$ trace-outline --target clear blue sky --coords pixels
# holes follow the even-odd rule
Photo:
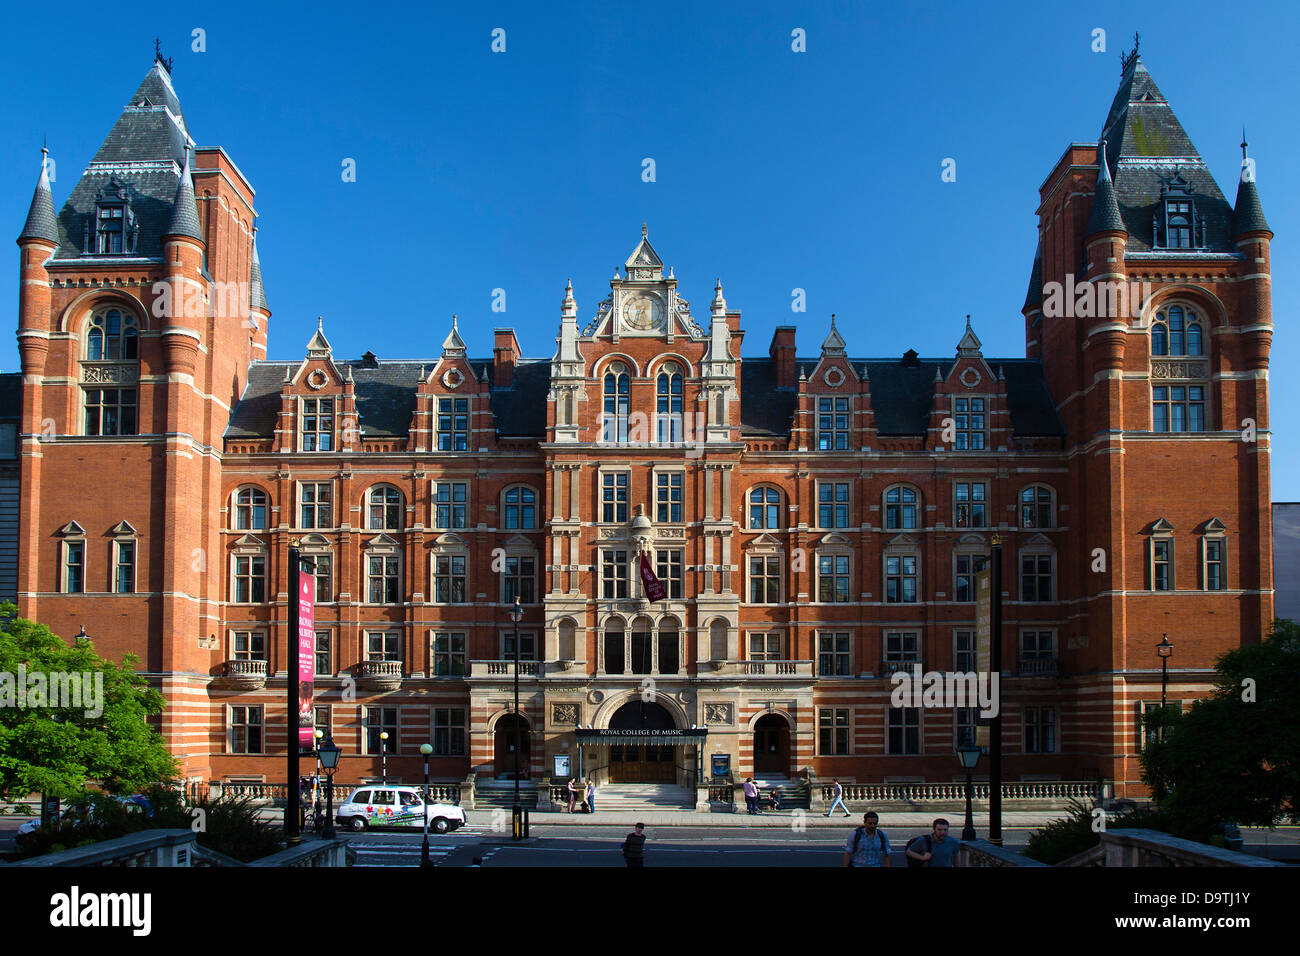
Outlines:
[[[1300,153],[1294,39],[1300,19],[1285,3],[1192,4],[1134,9],[1131,4],[1050,5],[676,4],[440,4],[408,7],[326,2],[282,12],[268,4],[187,9],[184,4],[137,4],[120,16],[99,4],[21,5],[6,12],[6,108],[0,120],[5,179],[0,206],[12,237],[21,230],[46,134],[57,163],[56,206],[61,203],[150,65],[155,34],[175,61],[174,81],[197,143],[224,146],[258,190],[259,245],[272,316],[270,358],[299,358],[320,314],[338,355],[436,356],[454,311],[473,355],[490,355],[492,327],[513,325],[528,356],[552,355],[565,279],[572,276],[582,322],[592,315],[647,219],[651,239],[701,316],[720,275],[731,307],[742,309],[748,355],[765,355],[774,325],[797,323],[800,353],[816,353],[833,312],[854,356],[952,355],[968,312],[989,356],[1024,356],[1022,304],[1034,247],[1037,188],[1069,141],[1096,139],[1119,80],[1119,54],[1141,30],[1143,59],[1230,200],[1235,196],[1242,125],[1248,128],[1264,208],[1274,231],[1274,500],[1300,500],[1300,391],[1295,384],[1300,187],[1287,162]],[[0,301],[17,304],[17,248],[11,247],[9,270],[0,270]],[[15,340],[0,339],[0,371],[17,368]],[[791,289],[807,290],[807,313],[791,313]],[[957,183],[941,182],[941,162],[957,160]],[[807,53],[791,52],[793,29],[806,30]],[[506,53],[491,52],[491,31],[506,30]],[[191,52],[193,29],[206,30],[206,53]],[[1106,30],[1106,53],[1092,53],[1092,30]],[[343,159],[356,159],[357,182],[342,182]],[[491,311],[495,288],[506,289],[506,313]],[[641,181],[645,157],[655,159],[657,182]]]

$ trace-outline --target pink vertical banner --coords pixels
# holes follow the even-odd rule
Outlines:
[[[313,706],[315,644],[314,621],[314,575],[299,570],[297,594],[298,606],[298,635],[299,729],[298,735],[300,752],[313,752],[315,748]]]

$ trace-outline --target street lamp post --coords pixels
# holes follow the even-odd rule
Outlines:
[[[316,750],[316,767],[311,796],[312,801],[313,829],[319,830],[320,824],[318,809],[318,792],[320,784],[321,769],[320,748],[324,733],[317,727],[313,732]]]
[[[381,774],[382,782],[386,785],[386,742],[389,736],[386,731],[381,731],[379,736],[381,741]]]
[[[428,759],[433,750],[432,745],[426,742],[418,748],[424,759],[424,804],[423,839],[421,853],[421,868],[431,868],[428,831],[429,795],[429,782]]]
[[[520,639],[518,626],[524,613],[518,595],[509,613],[514,626],[513,637],[513,647],[514,703],[513,707],[514,727],[514,800],[512,810],[512,837],[519,840],[522,836],[522,810],[519,783],[519,762],[521,742],[519,702]]]
[[[964,743],[958,750],[959,759],[966,773],[965,798],[965,819],[961,837],[964,842],[976,839],[976,833],[973,822],[973,772],[981,753],[981,747],[970,743]]]
[[[327,736],[318,749],[318,757],[327,777],[327,809],[325,825],[321,836],[326,839],[332,839],[336,836],[333,824],[332,796],[333,792],[333,776],[337,769],[341,750],[333,741],[331,736]]]
[[[1168,667],[1168,661],[1173,652],[1173,644],[1168,641],[1167,634],[1162,634],[1162,642],[1155,646],[1162,663],[1162,686],[1161,709],[1160,739],[1163,740],[1163,734],[1165,718],[1165,710],[1167,703]]]

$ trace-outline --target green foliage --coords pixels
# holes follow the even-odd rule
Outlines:
[[[186,801],[180,793],[170,787],[155,785],[145,791],[152,813],[148,814],[103,794],[85,793],[73,804],[77,809],[76,820],[62,821],[59,826],[40,830],[30,836],[16,858],[23,858],[91,844],[150,829],[195,829],[198,822],[197,841],[200,845],[243,862],[259,859],[282,849],[283,833],[279,827],[261,818],[257,809],[248,798]]]
[[[1263,642],[1226,652],[1216,663],[1218,674],[1215,691],[1181,715],[1157,715],[1155,719],[1164,724],[1164,738],[1148,745],[1142,754],[1143,780],[1150,787],[1175,836],[1205,841],[1226,821],[1255,826],[1271,826],[1283,820],[1300,823],[1300,663],[1300,624],[1279,618]],[[1253,686],[1254,701],[1246,699],[1248,686]]]
[[[103,687],[102,714],[91,717],[80,707],[0,707],[0,798],[42,793],[70,800],[84,793],[90,780],[109,793],[131,793],[176,775],[176,764],[146,720],[163,712],[164,700],[133,668],[139,658],[127,654],[119,666],[98,656],[88,638],[75,638],[70,645],[41,624],[17,617],[13,603],[0,603],[0,672],[17,676],[21,665],[27,672],[102,673]]]
[[[1023,855],[1040,862],[1052,865],[1086,850],[1100,842],[1099,834],[1093,831],[1092,807],[1077,800],[1070,800],[1068,817],[1054,821],[1030,835]]]
[[[1046,864],[1055,865],[1100,844],[1101,838],[1100,830],[1095,830],[1094,808],[1077,800],[1070,800],[1070,814],[1061,820],[1054,821],[1031,835],[1024,851],[1025,856]],[[1168,821],[1160,810],[1149,807],[1137,807],[1119,813],[1107,815],[1106,831],[1128,828],[1152,829],[1168,833]]]

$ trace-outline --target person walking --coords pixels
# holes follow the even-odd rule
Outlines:
[[[833,813],[837,805],[844,810],[845,817],[850,817],[851,815],[843,801],[843,788],[836,777],[833,781],[833,803],[825,815],[828,819]]]
[[[863,817],[863,826],[855,828],[846,841],[844,848],[842,867],[888,867],[892,865],[890,857],[891,847],[886,832],[877,828],[879,814],[869,810]]]
[[[743,789],[747,807],[747,812],[751,815],[758,814],[758,789],[751,778],[746,779]]]
[[[644,867],[644,845],[646,840],[643,823],[638,822],[635,826],[634,831],[628,834],[622,846],[622,853],[627,867]]]
[[[593,778],[589,778],[587,783],[586,792],[586,801],[588,813],[594,813],[594,800],[596,789]]]
[[[920,836],[909,842],[906,849],[906,855],[909,867],[951,867],[953,858],[961,844],[961,840],[949,836],[949,822],[943,818],[938,818],[933,821],[931,833]]]
[[[568,802],[568,813],[572,814],[575,812],[578,792],[576,778],[572,778],[567,782]]]

